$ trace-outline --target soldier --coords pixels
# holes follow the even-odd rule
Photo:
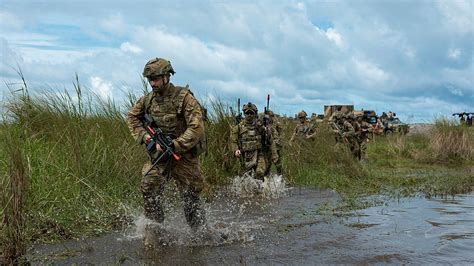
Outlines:
[[[384,127],[380,118],[377,118],[377,121],[374,129],[374,133],[378,135],[382,135],[384,130]]]
[[[342,137],[344,132],[343,132],[342,128],[344,120],[343,119],[344,114],[342,112],[338,111],[335,111],[330,117],[328,121],[335,134],[336,143],[343,143],[348,141],[348,140]]]
[[[313,127],[309,121],[307,121],[307,114],[304,110],[300,111],[297,116],[298,116],[299,122],[296,126],[294,130],[293,134],[289,142],[293,142],[296,136],[297,137],[308,139],[313,138],[315,134],[313,130]]]
[[[356,121],[359,125],[360,130],[357,134],[358,139],[359,143],[359,160],[367,160],[366,155],[367,143],[369,140],[370,135],[372,135],[373,130],[373,126],[367,122],[363,120],[363,115],[359,113],[356,117]]]
[[[242,163],[243,173],[252,172],[255,174],[255,178],[263,181],[267,166],[265,155],[265,150],[269,148],[272,155],[272,159],[275,164],[278,160],[278,156],[275,143],[272,137],[271,131],[263,126],[261,121],[258,118],[258,111],[256,105],[249,103],[243,105],[243,110],[245,118],[237,125],[232,128],[231,141],[231,147],[236,157],[242,157]]]
[[[270,130],[276,147],[276,151],[278,156],[278,160],[274,163],[277,171],[277,174],[280,175],[282,174],[281,150],[282,149],[281,136],[282,128],[280,124],[277,120],[273,112],[274,111],[268,110],[266,115],[268,115],[269,123]],[[266,160],[268,163],[266,168],[265,175],[268,175],[270,171],[272,163],[272,159],[271,161],[272,156],[271,149],[267,149],[266,156]]]
[[[359,145],[360,141],[359,139],[359,135],[358,135],[361,130],[361,125],[355,120],[355,116],[351,113],[345,115],[345,117],[346,121],[344,121],[343,126],[343,130],[345,135],[349,141],[349,147],[351,151],[351,152],[354,156],[355,157],[359,159],[360,155],[360,149]]]
[[[146,217],[160,223],[165,219],[162,204],[162,198],[165,182],[170,178],[175,179],[182,198],[186,220],[192,229],[196,229],[205,224],[205,213],[200,201],[200,195],[204,185],[204,179],[202,175],[198,156],[202,151],[200,143],[204,135],[204,125],[201,106],[187,87],[179,87],[172,84],[169,79],[175,72],[169,61],[161,58],[156,58],[147,62],[144,68],[143,75],[148,81],[152,88],[151,92],[140,98],[127,114],[127,123],[133,137],[139,144],[147,144],[151,141],[151,137],[144,128],[143,121],[145,114],[149,114],[164,133],[172,138],[172,146],[175,152],[180,155],[180,160],[169,159],[161,161],[146,175],[141,180],[141,190],[144,200],[144,211]],[[155,153],[150,154],[150,159],[155,161],[162,152],[161,146],[157,144]],[[150,168],[152,162],[147,162],[143,168],[145,170]]]

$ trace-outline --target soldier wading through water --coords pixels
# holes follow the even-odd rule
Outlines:
[[[183,202],[185,218],[191,228],[196,229],[205,224],[205,213],[200,202],[200,195],[204,185],[204,179],[201,173],[198,155],[203,152],[204,123],[201,106],[187,87],[179,87],[172,84],[169,78],[175,73],[169,61],[161,58],[156,58],[147,62],[144,68],[143,75],[148,81],[152,88],[151,92],[140,98],[127,114],[127,123],[133,137],[139,145],[146,145],[152,141],[152,137],[146,130],[144,121],[146,113],[151,116],[155,127],[161,129],[164,135],[169,136],[170,147],[179,155],[178,159],[168,156],[161,160],[150,170],[151,165],[164,151],[158,143],[153,152],[149,152],[150,160],[143,168],[144,172],[151,170],[141,180],[141,190],[144,200],[144,211],[146,217],[160,223],[164,221],[164,213],[162,205],[162,198],[165,182],[171,178],[175,180],[180,192]]]
[[[241,163],[243,173],[249,173],[253,174],[255,178],[263,181],[268,162],[266,161],[265,152],[266,149],[270,149],[271,159],[274,163],[278,163],[278,155],[274,141],[270,129],[265,127],[258,118],[258,111],[256,105],[250,102],[242,107],[245,117],[239,124],[233,127],[231,137],[231,148],[235,156],[242,158]]]

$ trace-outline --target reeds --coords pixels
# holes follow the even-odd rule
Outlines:
[[[27,178],[28,174],[27,161],[21,148],[22,144],[25,140],[18,128],[6,130],[2,127],[0,133],[0,145],[2,146],[1,165],[0,167],[2,175],[0,177],[0,220],[1,224],[0,237],[0,241],[2,245],[3,256],[8,264],[20,264],[26,251],[27,242],[25,236],[25,222],[26,214],[25,209]]]
[[[9,99],[6,105],[9,114],[0,127],[4,142],[0,148],[2,176],[1,190],[2,216],[4,220],[2,224],[2,242],[13,248],[4,250],[4,255],[24,253],[24,245],[29,241],[65,239],[80,235],[100,234],[126,221],[133,210],[139,210],[142,200],[139,188],[141,167],[147,159],[145,149],[138,146],[132,138],[123,118],[125,113],[138,97],[130,93],[125,108],[120,106],[110,99],[103,99],[82,88],[76,75],[73,92],[32,94],[25,91]],[[324,122],[317,127],[316,140],[300,140],[288,143],[297,122],[283,116],[280,120],[283,128],[282,141],[283,172],[286,179],[293,185],[311,185],[343,191],[362,190],[371,186],[381,188],[379,180],[370,177],[366,169],[355,160],[345,145],[336,144],[333,133]],[[228,183],[237,172],[239,164],[229,147],[230,132],[235,116],[224,102],[218,99],[207,104],[208,114],[206,129],[209,149],[207,155],[200,155],[203,173],[212,188]],[[464,129],[455,129],[435,131],[433,147],[439,146],[438,153],[449,151],[450,158],[467,158],[472,155],[472,134],[468,136]],[[395,142],[399,154],[412,154],[417,146],[409,148],[404,139]],[[443,139],[456,137],[458,144],[449,143]],[[380,149],[387,154],[387,147],[380,141]],[[453,153],[446,147],[455,147]],[[8,219],[17,217],[16,223]],[[10,199],[17,196],[16,202]],[[143,92],[147,90],[145,82]]]
[[[459,125],[455,120],[449,120],[445,118],[441,118],[436,121],[432,131],[430,145],[430,147],[433,153],[433,159],[439,162],[446,163],[451,162],[458,163],[472,160],[474,157],[474,128],[471,128],[464,125]]]

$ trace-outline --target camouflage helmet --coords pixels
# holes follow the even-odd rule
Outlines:
[[[355,118],[354,114],[350,113],[346,114],[345,117],[346,119],[355,120]]]
[[[302,111],[298,113],[298,118],[306,118],[307,117],[307,113],[303,110]]]
[[[342,119],[343,117],[344,119],[344,115],[341,111],[337,111],[330,117],[333,117],[333,119],[338,120]]]
[[[258,110],[256,105],[250,102],[248,103],[243,105],[243,109],[242,109],[244,113],[247,113],[247,111],[253,111],[254,113],[258,113]]]
[[[145,66],[143,72],[143,76],[147,78],[152,77],[169,74],[175,74],[175,72],[172,66],[171,65],[170,61],[167,60],[162,58],[155,58],[150,60],[145,64]]]
[[[267,110],[267,114],[271,117],[274,117],[274,112],[271,110]]]

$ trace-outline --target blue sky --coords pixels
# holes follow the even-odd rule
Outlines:
[[[258,1],[99,1],[21,1],[1,0],[0,5],[0,73],[2,98],[9,94],[5,83],[17,84],[19,78],[12,67],[20,66],[33,91],[72,89],[75,72],[79,75],[81,83],[103,97],[111,97],[120,102],[127,91],[141,92],[140,74],[146,61],[154,57],[168,58],[177,72],[172,81],[178,85],[189,84],[196,95],[203,100],[217,98],[232,103],[239,97],[245,102],[251,101],[263,108],[266,94],[271,93],[271,108],[280,113],[293,114],[303,109],[310,113],[321,113],[325,104],[354,104],[356,108],[374,109],[378,112],[392,110],[407,122],[429,122],[435,117],[461,111],[474,112],[474,0],[428,1]]]

